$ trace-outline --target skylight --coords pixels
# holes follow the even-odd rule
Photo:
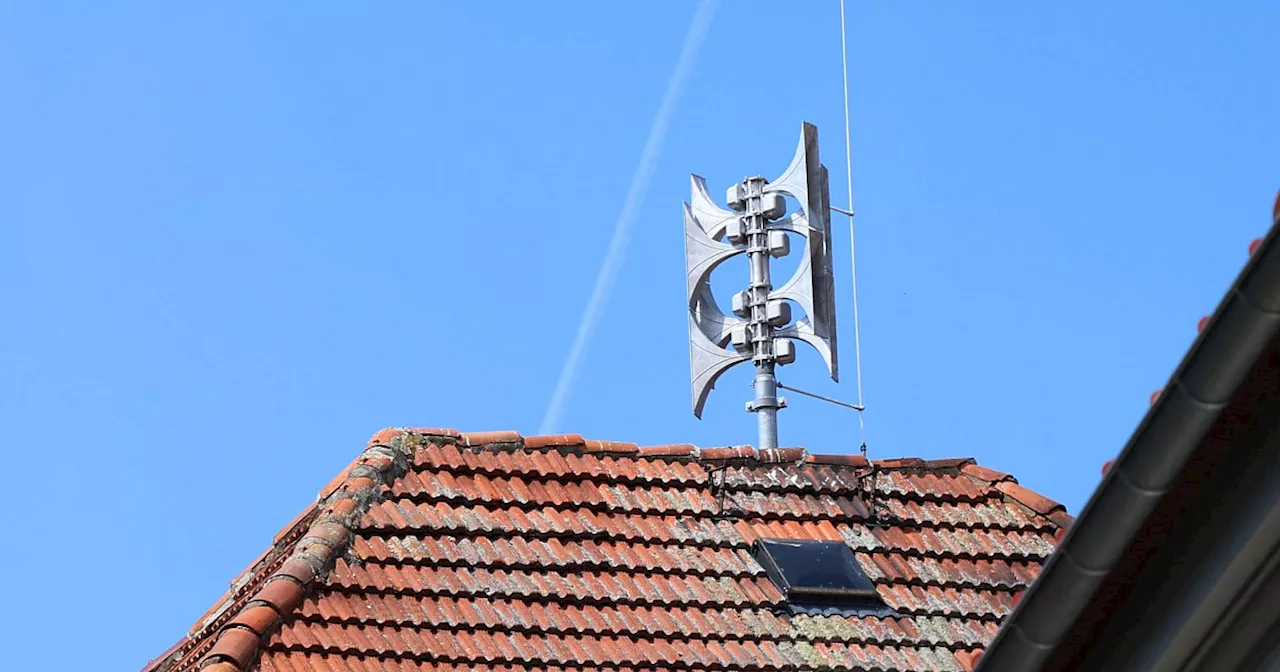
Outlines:
[[[884,606],[873,584],[860,567],[850,547],[841,542],[781,539],[760,539],[753,548],[753,554],[790,603],[802,605],[826,605],[856,608]]]

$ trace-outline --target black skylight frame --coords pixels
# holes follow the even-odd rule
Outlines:
[[[786,539],[759,539],[753,544],[752,553],[774,583],[790,603],[801,606],[833,606],[849,608],[881,608],[885,606],[874,585],[859,565],[850,547],[845,542]]]

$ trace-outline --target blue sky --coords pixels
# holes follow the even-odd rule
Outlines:
[[[217,4],[0,2],[0,296],[11,319],[0,343],[0,421],[13,514],[0,572],[8,581],[0,628],[12,669],[135,669],[173,643],[377,429],[394,424],[537,432],[696,6],[693,2],[603,3],[553,3]],[[867,426],[871,456],[973,457],[1078,510],[1194,337],[1245,260],[1248,241],[1265,233],[1276,188],[1280,76],[1275,49],[1276,3],[1112,3],[1083,10],[1048,3],[853,3],[849,9],[854,169]],[[845,183],[837,3],[721,3],[685,86],[615,282],[557,429],[602,439],[716,445],[754,441],[745,369],[724,378],[699,423],[689,414],[680,207],[691,171],[707,176],[715,192],[751,173],[777,174],[790,158],[802,119],[817,123],[834,186]],[[781,415],[781,443],[834,453],[857,450],[857,421],[847,411],[798,398]],[[844,384],[826,381],[818,357],[805,349],[784,380],[848,400],[855,397],[846,227],[835,220]],[[742,282],[730,267],[717,286]]]

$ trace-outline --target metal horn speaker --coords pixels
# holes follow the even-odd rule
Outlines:
[[[765,193],[779,193],[793,198],[799,205],[799,211],[770,225],[771,229],[788,231],[803,236],[806,242],[798,268],[791,278],[770,293],[770,298],[794,301],[805,311],[804,318],[776,332],[776,336],[802,340],[816,349],[822,356],[833,380],[839,380],[834,281],[832,269],[830,209],[827,169],[819,161],[817,127],[805,122],[798,147],[792,163],[781,176],[764,187]]]
[[[734,365],[751,359],[751,354],[724,349],[734,326],[744,324],[743,320],[724,313],[717,304],[711,291],[710,277],[715,268],[726,260],[746,251],[745,246],[735,246],[722,241],[729,223],[737,220],[737,213],[720,208],[710,198],[703,178],[694,174],[691,178],[691,203],[684,204],[685,241],[691,377],[694,415],[700,418],[708,394],[721,374]]]

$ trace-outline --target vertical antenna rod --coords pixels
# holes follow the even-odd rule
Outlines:
[[[860,327],[856,262],[856,251],[854,222],[855,214],[853,198],[851,147],[851,124],[849,108],[849,86],[846,35],[845,1],[840,0],[840,17],[845,140],[846,156],[847,210],[832,209],[848,217],[850,240],[850,262],[853,302],[856,382],[857,386],[857,406],[864,406],[863,387],[861,365]],[[865,448],[867,437],[863,411],[859,410],[858,416],[863,448]]]
[[[750,360],[755,367],[754,399],[747,403],[747,410],[757,415],[758,445],[762,450],[778,447],[777,411],[787,405],[777,394],[776,367],[795,362],[795,339],[808,343],[821,354],[833,379],[838,381],[834,294],[830,240],[830,212],[828,174],[818,157],[817,128],[804,122],[798,149],[789,167],[772,183],[757,175],[727,189],[727,210],[712,201],[701,176],[691,176],[691,201],[684,204],[685,246],[693,412],[699,418],[707,397],[719,376],[732,366]],[[727,259],[746,253],[750,272],[747,289],[733,296],[731,314],[725,314],[717,304],[710,288],[710,273]],[[805,241],[797,271],[777,288],[773,287],[769,262],[790,253],[789,233]],[[804,311],[803,318],[792,321],[792,303]],[[796,205],[789,211],[788,198]]]

